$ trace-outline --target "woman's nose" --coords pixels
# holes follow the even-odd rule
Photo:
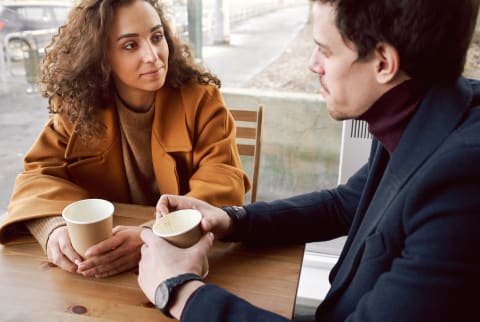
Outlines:
[[[155,45],[154,47],[150,42],[147,42],[142,53],[143,57],[143,60],[146,62],[153,62],[157,60],[158,58],[158,57]]]

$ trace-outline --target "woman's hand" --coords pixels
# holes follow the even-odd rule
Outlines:
[[[61,226],[52,231],[48,239],[47,246],[47,255],[49,262],[50,262],[67,271],[72,272],[77,272],[77,263],[82,261],[81,257],[73,248],[66,226]]]
[[[231,230],[231,219],[222,209],[215,207],[203,201],[190,197],[174,195],[162,195],[157,203],[156,210],[157,219],[166,215],[171,211],[182,209],[197,209],[202,215],[202,229],[206,232],[212,232],[216,238],[221,238]]]
[[[116,226],[113,230],[113,235],[112,237],[89,248],[86,252],[87,259],[82,262],[77,263],[78,267],[77,272],[85,276],[101,278],[115,275],[133,268],[137,266],[141,255],[140,249],[143,243],[140,237],[141,227],[133,226]]]

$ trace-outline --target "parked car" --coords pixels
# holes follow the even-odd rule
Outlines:
[[[31,31],[50,30],[50,39],[47,38],[48,43],[51,38],[52,30],[57,28],[66,21],[71,5],[69,2],[18,1],[17,1],[13,2],[4,2],[0,3],[0,32],[4,45],[5,57],[12,60],[18,60],[22,59],[25,46],[30,47],[34,46],[43,48],[47,44],[43,38],[40,43],[31,44],[32,40],[25,37],[25,34]],[[42,31],[35,34],[42,34]]]

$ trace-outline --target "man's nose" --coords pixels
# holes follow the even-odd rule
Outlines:
[[[315,50],[310,57],[309,62],[309,68],[313,73],[321,75],[324,74],[324,68],[323,59],[319,53]]]

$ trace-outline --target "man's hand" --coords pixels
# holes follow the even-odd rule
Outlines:
[[[144,243],[141,249],[141,259],[139,265],[139,270],[138,283],[142,290],[151,302],[155,304],[155,290],[160,283],[169,278],[185,273],[194,273],[201,276],[203,263],[205,257],[213,244],[213,233],[207,233],[192,247],[183,249],[174,246],[162,238],[155,236],[153,232],[148,229],[144,229],[141,235]],[[198,281],[192,281],[185,284],[177,290],[177,295],[171,309],[172,316],[179,318],[187,300],[194,291],[204,284]]]
[[[221,238],[231,231],[231,219],[222,209],[215,207],[203,201],[190,197],[174,195],[162,195],[158,202],[157,201],[156,212],[157,218],[167,215],[169,212],[181,209],[197,209],[202,215],[202,223],[201,223],[203,231],[208,232],[212,232],[217,238]]]

